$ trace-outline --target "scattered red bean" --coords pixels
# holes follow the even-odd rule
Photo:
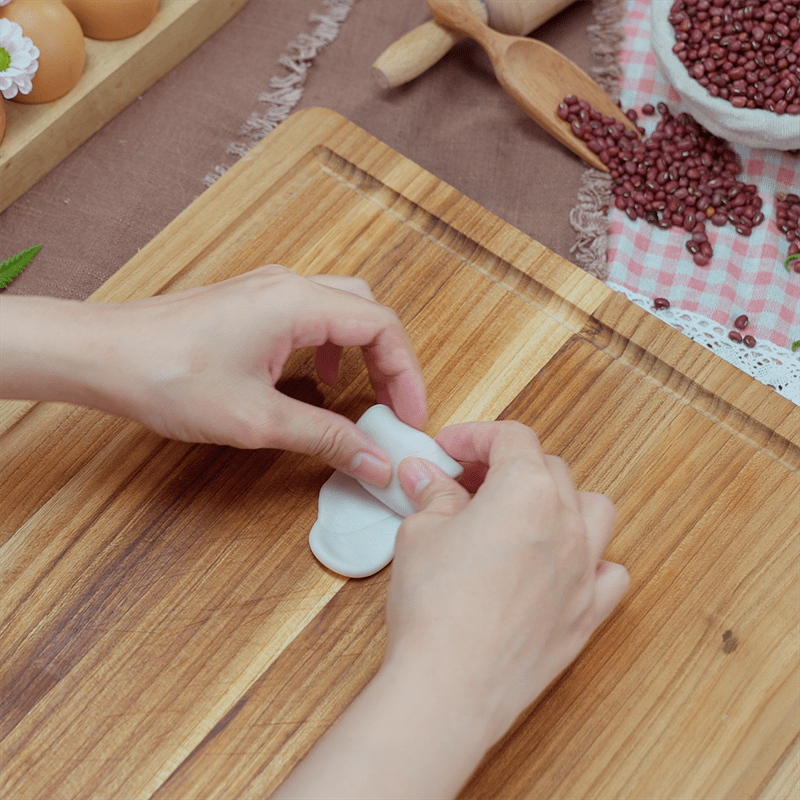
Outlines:
[[[791,193],[786,195],[778,194],[776,198],[776,216],[778,228],[789,243],[788,256],[800,253],[800,198],[797,194]]]
[[[573,130],[609,169],[615,206],[633,221],[640,218],[661,228],[679,227],[692,235],[686,246],[696,266],[705,267],[710,263],[714,251],[704,231],[708,221],[717,226],[732,224],[740,235],[749,236],[753,228],[763,222],[762,201],[754,184],[746,184],[736,179],[742,170],[738,157],[728,143],[710,133],[685,112],[674,118],[667,105],[661,101],[656,107],[662,118],[648,139],[640,140],[636,133],[611,117],[602,115],[584,100],[572,95],[565,98],[558,107],[558,115],[569,122]]]
[[[671,7],[669,19],[675,31],[676,41],[673,51],[686,67],[690,75],[713,96],[722,98],[738,108],[763,109],[779,114],[800,114],[800,4],[794,0],[675,0]]]
[[[745,335],[743,338],[743,342],[746,346],[751,348],[755,346],[756,342],[755,338],[750,335]]]
[[[749,319],[746,315],[742,314],[737,317],[734,321],[734,327],[740,330],[744,330],[749,324]]]
[[[642,113],[646,116],[652,116],[655,112],[655,108],[652,104],[648,103],[642,106]]]
[[[666,298],[658,297],[653,300],[655,309],[666,309],[670,308],[670,302]]]
[[[728,335],[728,338],[736,343],[742,343],[742,337],[740,333],[736,330],[731,330]]]

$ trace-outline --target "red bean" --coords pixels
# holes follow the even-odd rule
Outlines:
[[[666,309],[670,308],[670,302],[666,298],[656,297],[653,302],[656,309]]]
[[[749,322],[749,318],[744,314],[737,317],[734,321],[734,325],[736,329],[742,330],[748,326]]]
[[[720,227],[725,225],[727,223],[728,219],[727,215],[721,212],[715,212],[711,217],[711,222],[715,225]]]
[[[779,193],[776,197],[776,221],[779,230],[790,244],[787,257],[800,252],[800,198],[795,192],[784,195]],[[800,272],[800,260],[795,259],[791,264],[796,272]]]
[[[756,342],[755,338],[750,335],[745,335],[742,341],[746,346],[751,348],[755,346]]]
[[[729,339],[737,343],[742,343],[742,337],[739,332],[735,330],[731,330],[728,335]]]
[[[800,87],[800,19],[796,0],[675,0],[670,9],[669,19],[675,31],[676,43],[672,50],[686,67],[690,75],[708,90],[711,95],[723,98],[738,108],[762,108],[777,114],[800,114],[800,103],[796,100]]]

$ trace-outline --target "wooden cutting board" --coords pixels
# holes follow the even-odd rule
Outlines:
[[[324,272],[361,276],[400,314],[420,355],[429,391],[430,433],[458,420],[512,418],[533,426],[547,450],[568,460],[579,488],[609,493],[619,509],[619,531],[607,555],[630,569],[633,586],[620,607],[577,660],[490,753],[463,790],[466,798],[784,798],[796,795],[799,775],[798,550],[800,535],[800,409],[670,328],[329,110],[313,109],[287,120],[93,295],[94,301],[122,301],[211,282],[275,261],[304,274]],[[391,567],[368,579],[347,581],[321,568],[306,546],[319,488],[331,470],[314,459],[275,451],[252,452],[166,441],[128,421],[61,404],[6,403],[2,407],[2,707],[0,795],[6,798],[253,798],[271,792],[376,671],[384,648],[383,603]],[[355,418],[373,401],[359,354],[348,353],[336,388],[318,385],[308,351],[292,358],[284,390]]]

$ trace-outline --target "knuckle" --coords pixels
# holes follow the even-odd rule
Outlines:
[[[260,308],[265,298],[270,296],[280,287],[287,292],[296,292],[299,288],[298,280],[303,279],[285,268],[275,265],[269,265],[251,271],[240,276],[242,281],[242,291],[239,296],[240,301],[254,308]]]
[[[439,515],[452,516],[459,512],[464,505],[465,499],[461,491],[456,487],[437,485],[439,486],[427,487],[428,493],[423,492],[421,499],[425,510],[435,511]]]
[[[265,275],[288,274],[292,272],[286,267],[275,263],[271,263],[262,266],[253,271],[253,275],[260,273]]]
[[[512,479],[520,485],[527,486],[540,497],[556,496],[558,491],[555,479],[551,473],[533,453],[524,452],[517,455],[513,460],[508,463],[507,467],[511,474]]]
[[[504,426],[504,431],[505,435],[512,439],[519,441],[520,440],[538,448],[539,444],[539,439],[531,428],[523,423],[515,420],[507,420],[500,423]]]
[[[435,520],[441,522],[456,516],[468,505],[470,497],[466,490],[454,481],[443,478],[435,479],[414,498],[414,504],[418,510],[408,518],[413,526],[424,525],[428,526]]]
[[[329,463],[334,464],[342,464],[351,459],[347,459],[349,439],[345,430],[340,426],[334,423],[327,423],[322,426],[313,439],[311,454],[319,456]]]
[[[611,499],[605,495],[600,493],[593,493],[594,501],[613,523],[616,519],[617,514],[617,510],[615,505]]]
[[[583,644],[587,641],[598,626],[597,613],[590,601],[594,599],[594,595],[592,592],[581,613],[579,613],[574,625],[575,633]]]
[[[383,326],[388,328],[401,327],[403,326],[396,311],[388,306],[376,302],[376,311],[380,318]]]
[[[562,556],[566,562],[570,564],[575,571],[579,573],[584,571],[588,564],[588,551],[587,530],[585,522],[579,513],[569,510],[564,510],[562,521]]]
[[[273,285],[276,279],[290,279],[295,274],[286,268],[276,264],[270,264],[255,269],[247,273],[242,276],[253,288]]]
[[[246,446],[252,448],[275,447],[284,448],[286,444],[281,433],[284,429],[282,417],[269,407],[262,406],[258,407],[239,408],[235,409],[233,418],[238,434],[239,441],[248,442]]]
[[[516,435],[527,435],[533,433],[529,426],[528,426],[523,423],[516,420],[507,420],[501,423]]]
[[[351,291],[365,297],[372,297],[372,292],[370,284],[362,278],[358,277],[351,277],[349,279]]]
[[[593,492],[579,492],[581,507],[586,519],[587,523],[591,523],[591,527],[603,530],[611,530],[615,527],[617,520],[617,512],[616,507],[610,498],[602,494]]]
[[[585,547],[587,531],[586,523],[580,513],[571,509],[564,509],[562,513],[564,522],[565,538],[575,546]]]
[[[269,420],[265,420],[258,410],[247,406],[235,405],[228,409],[224,417],[220,419],[217,443],[244,449],[254,449],[270,445],[268,432],[272,430]]]

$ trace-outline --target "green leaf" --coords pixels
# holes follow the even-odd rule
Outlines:
[[[791,260],[800,258],[800,253],[789,256],[786,260],[785,263],[785,267],[788,272],[790,270],[789,263]]]
[[[0,263],[0,288],[4,288],[28,266],[43,246],[40,244],[27,249],[19,253]]]
[[[800,349],[800,340],[793,342],[792,346],[791,347],[792,352],[794,352]]]

